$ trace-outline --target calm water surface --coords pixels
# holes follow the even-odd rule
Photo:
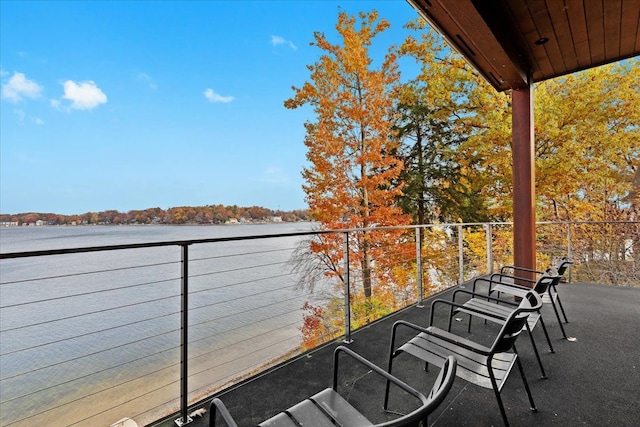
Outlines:
[[[127,415],[144,424],[176,409],[179,392],[181,247],[164,247],[4,260],[0,263],[0,356],[0,426],[66,425],[107,426]],[[189,246],[189,364],[191,397],[197,398],[242,376],[243,372],[257,368],[287,352],[298,348],[302,304],[311,297],[296,287],[288,259],[302,237],[288,237]],[[311,223],[219,226],[124,226],[20,227],[0,229],[0,249],[1,253],[67,248],[286,233],[311,230]]]

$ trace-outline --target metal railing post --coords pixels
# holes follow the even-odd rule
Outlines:
[[[572,252],[571,245],[572,241],[571,230],[571,223],[567,223],[567,257],[571,259],[572,259]],[[568,282],[572,282],[572,270],[571,265],[569,265],[568,270]]]
[[[418,297],[418,307],[424,307],[423,302],[423,274],[421,256],[421,228],[416,226],[416,253],[417,275]]]
[[[351,337],[350,306],[350,289],[349,266],[349,233],[345,231],[344,236],[344,270],[345,292],[345,334],[344,343],[352,343]]]
[[[463,235],[463,230],[462,225],[457,225],[458,235],[458,241],[459,263],[459,283],[460,285],[464,283],[464,258]]]
[[[492,241],[492,227],[491,222],[485,225],[486,240],[487,262],[487,269],[489,274],[493,274],[494,262],[493,264]]]
[[[180,382],[181,394],[181,403],[180,418],[174,421],[179,427],[190,423],[193,421],[188,415],[188,244],[182,244],[181,247],[181,336],[181,378]]]

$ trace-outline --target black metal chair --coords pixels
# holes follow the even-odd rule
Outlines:
[[[447,330],[451,331],[452,318],[457,314],[465,314],[469,315],[468,332],[471,332],[471,323],[472,317],[477,317],[501,325],[503,325],[511,313],[518,308],[519,304],[515,302],[471,292],[464,289],[458,289],[453,292],[448,328]],[[551,353],[555,353],[545,325],[544,320],[539,310],[529,314],[525,327],[527,331],[538,363],[541,371],[542,378],[546,379],[547,376],[534,339],[532,331],[539,324],[541,325]],[[459,295],[471,296],[463,302],[456,300]]]
[[[488,296],[496,292],[500,295],[505,294],[511,295],[518,298],[522,298],[526,293],[532,289],[536,290],[542,298],[543,303],[546,302],[551,304],[554,310],[559,325],[564,338],[568,339],[565,329],[555,302],[558,298],[557,290],[553,295],[551,290],[558,284],[562,276],[558,274],[557,270],[553,267],[549,267],[545,272],[538,276],[536,280],[524,277],[519,277],[501,273],[496,273],[492,274],[488,277],[481,277],[474,280],[473,285],[474,293],[477,283],[484,282],[489,283]],[[531,283],[533,287],[521,285],[520,283]]]
[[[259,424],[262,427],[295,427],[299,426],[318,427],[327,427],[346,426],[350,427],[369,426],[374,426],[371,422],[338,393],[338,363],[340,354],[344,353],[377,374],[396,385],[419,402],[419,406],[411,412],[392,420],[375,425],[381,427],[422,426],[427,426],[427,416],[436,409],[444,399],[451,388],[455,377],[457,363],[454,357],[447,358],[442,365],[442,368],[428,396],[426,396],[351,350],[343,346],[338,346],[334,353],[333,386],[326,389]],[[218,413],[229,427],[238,427],[223,402],[215,397],[210,404],[210,413],[209,426],[214,427],[216,418]]]
[[[555,302],[557,301],[563,315],[565,323],[569,323],[557,290],[556,285],[563,281],[568,280],[563,276],[567,270],[574,262],[570,257],[561,257],[555,267],[558,275],[562,277],[558,282],[552,285],[547,294],[543,295],[543,303],[553,303],[555,309]],[[503,266],[500,271],[501,274],[507,274],[510,270],[514,276],[518,272],[530,272],[539,275],[545,272],[509,265],[507,266]]]
[[[509,426],[500,393],[514,365],[517,364],[533,411],[537,411],[515,345],[515,341],[525,326],[529,315],[539,310],[542,305],[541,297],[536,292],[528,292],[515,311],[509,315],[492,345],[488,347],[433,326],[434,313],[437,304],[452,305],[452,301],[439,299],[432,302],[430,326],[426,328],[401,320],[393,324],[388,369],[391,374],[394,359],[402,354],[407,353],[426,362],[426,368],[429,363],[440,367],[449,356],[454,355],[458,361],[457,376],[481,387],[493,389],[505,425]],[[396,333],[399,327],[409,328],[419,332],[417,336],[395,349]],[[389,382],[385,394],[384,409],[388,407]]]

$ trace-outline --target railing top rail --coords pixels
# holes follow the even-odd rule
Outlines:
[[[400,229],[408,229],[463,226],[512,225],[512,222],[478,222],[476,223],[437,223],[417,225],[385,226],[377,227],[333,229],[324,230],[320,229],[307,231],[269,234],[226,237],[170,241],[133,243],[127,244],[100,246],[31,251],[0,253],[0,259],[8,259],[34,257],[40,256],[120,250],[170,246],[186,246],[198,244],[276,238],[324,234],[391,230]],[[542,221],[535,223],[539,225],[546,224],[640,224],[640,221]]]
[[[187,246],[197,244],[263,239],[268,238],[276,238],[323,234],[334,232],[331,230],[313,230],[311,231],[256,235],[224,237],[201,239],[182,240],[153,242],[147,242],[113,245],[72,248],[31,251],[20,252],[0,253],[0,259],[22,258],[49,255],[56,255],[93,252],[157,247],[170,246]]]

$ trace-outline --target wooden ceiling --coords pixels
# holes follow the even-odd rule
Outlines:
[[[585,69],[640,55],[640,0],[407,0],[411,5],[441,33],[456,50],[460,53],[499,91],[526,87],[528,74],[532,75],[532,82],[537,82]]]

